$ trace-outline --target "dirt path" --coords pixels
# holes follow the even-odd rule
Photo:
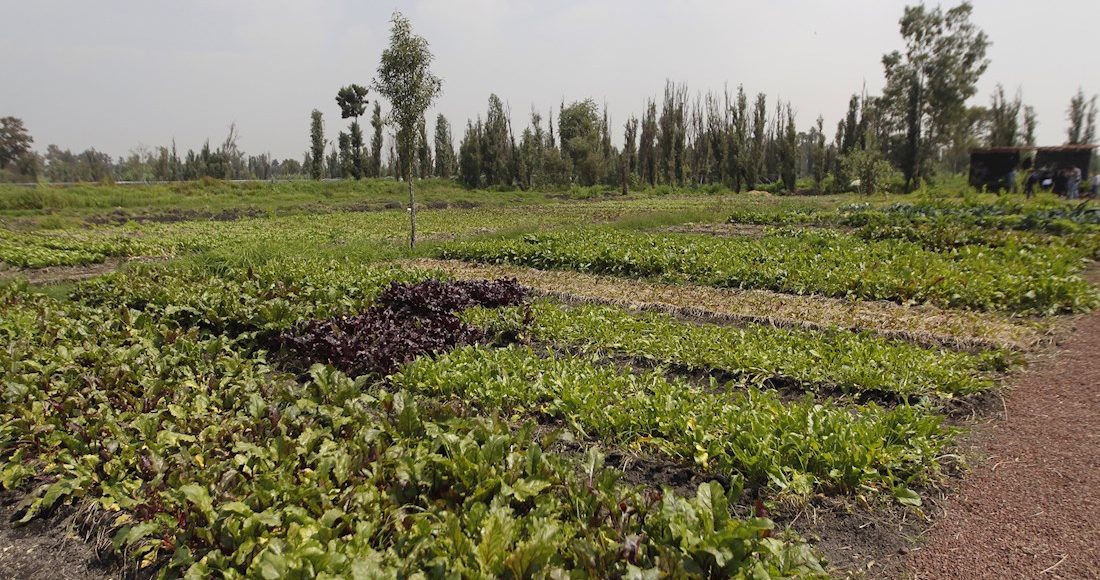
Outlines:
[[[84,265],[80,266],[60,266],[32,269],[0,269],[0,280],[7,279],[22,278],[33,284],[48,284],[83,280],[112,273],[120,269],[128,263],[151,263],[167,260],[163,257],[133,257],[129,258],[109,258],[102,263]]]
[[[913,553],[908,569],[914,578],[1100,578],[1100,359],[1100,311],[1079,320],[1076,330],[1049,360],[1040,361],[1016,378],[1005,402],[1006,417],[979,431],[976,444],[986,455],[985,461],[964,477],[956,494],[945,501],[945,510],[928,533],[928,543]]]

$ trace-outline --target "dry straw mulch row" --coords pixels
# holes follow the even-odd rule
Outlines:
[[[944,346],[958,349],[1007,348],[1015,350],[1029,350],[1051,337],[1049,325],[1029,320],[1014,320],[1001,315],[939,308],[932,306],[860,301],[814,296],[802,296],[759,290],[743,290],[660,283],[564,271],[546,271],[522,267],[476,264],[450,260],[416,259],[401,262],[404,266],[438,270],[458,279],[512,277],[540,294],[572,302],[587,302],[617,305],[640,310],[658,310],[682,316],[735,323],[758,323],[784,327],[819,329],[834,327],[871,332],[928,346]]]

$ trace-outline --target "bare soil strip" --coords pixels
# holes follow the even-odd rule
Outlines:
[[[100,562],[92,543],[87,542],[76,530],[72,509],[68,515],[59,514],[35,520],[23,526],[15,527],[11,521],[19,494],[0,494],[0,578],[27,580],[96,580],[122,577],[121,570],[115,565]]]
[[[791,228],[805,230],[824,230],[851,231],[849,227],[818,224],[803,224],[779,225],[736,223],[689,223],[681,225],[671,226],[658,230],[674,233],[701,234],[710,235],[718,237],[762,237],[769,229]]]
[[[822,329],[833,327],[870,331],[885,337],[905,340],[928,346],[943,346],[960,349],[1000,347],[1018,350],[1027,350],[1053,339],[1049,329],[1031,321],[1013,320],[994,314],[942,309],[929,306],[905,306],[888,302],[853,301],[815,296],[801,296],[758,290],[740,290],[657,283],[564,271],[546,271],[521,267],[475,264],[458,261],[420,259],[400,262],[404,266],[440,270],[457,278],[512,277],[541,294],[573,302],[587,302],[618,305],[641,310],[655,310],[720,322],[769,324],[774,326]]]
[[[923,546],[913,552],[908,573],[917,578],[1100,578],[1100,367],[1096,358],[1100,350],[1100,311],[1079,319],[1076,330],[1053,356],[1039,361],[1013,381],[1001,419],[978,429],[974,436],[974,446],[985,454],[984,461],[961,481],[959,488],[943,503]]]
[[[755,224],[699,223],[691,223],[681,225],[671,226],[658,230],[673,233],[702,234],[713,235],[723,237],[759,237],[763,236],[768,226]]]
[[[9,279],[23,279],[32,284],[46,284],[84,280],[112,273],[120,269],[127,263],[136,262],[142,263],[162,261],[167,258],[151,257],[133,257],[131,258],[109,258],[102,263],[77,266],[60,266],[32,269],[0,269],[0,280]]]

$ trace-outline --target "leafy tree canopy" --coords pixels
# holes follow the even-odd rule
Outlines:
[[[341,115],[343,119],[352,118],[357,118],[365,113],[366,107],[368,102],[366,98],[368,92],[368,88],[355,84],[351,84],[340,89],[337,94],[336,101],[341,110]]]

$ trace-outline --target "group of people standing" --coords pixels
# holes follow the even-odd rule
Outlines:
[[[1027,197],[1033,195],[1036,187],[1046,191],[1062,191],[1067,199],[1074,200],[1082,197],[1083,172],[1077,165],[1057,171],[1048,168],[1040,169],[1032,169],[1026,178],[1024,192]],[[1100,195],[1100,172],[1094,174],[1087,185],[1084,196],[1094,198]]]

